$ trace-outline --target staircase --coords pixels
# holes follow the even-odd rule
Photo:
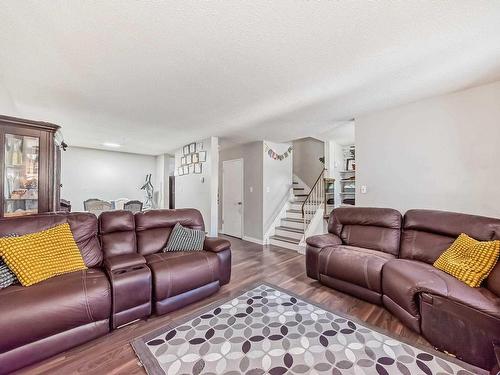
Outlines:
[[[279,226],[275,227],[275,234],[269,238],[270,244],[299,251],[301,250],[299,244],[304,236],[305,225],[302,213],[302,206],[309,193],[309,188],[306,186],[298,182],[293,182],[293,193],[292,197],[288,203],[288,208],[286,212],[286,216],[282,218]]]
[[[305,249],[304,241],[305,233],[311,232],[309,227],[311,223],[316,223],[312,228],[314,229],[317,224],[317,215],[323,212],[321,208],[324,202],[324,176],[325,170],[324,168],[311,189],[301,182],[293,181],[293,193],[287,205],[286,215],[281,218],[281,224],[274,228],[274,235],[269,237],[270,244],[295,250],[303,254]],[[321,220],[323,220],[323,214],[321,214]]]

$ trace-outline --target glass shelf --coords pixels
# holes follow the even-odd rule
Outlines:
[[[38,213],[38,198],[39,192],[38,188],[39,178],[39,146],[40,142],[39,138],[34,137],[10,134],[5,134],[5,158],[4,173],[5,177],[4,202],[4,217],[21,216]]]

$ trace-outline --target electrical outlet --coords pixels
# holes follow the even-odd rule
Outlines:
[[[362,185],[360,190],[362,194],[366,194],[367,192],[367,187],[366,185]]]

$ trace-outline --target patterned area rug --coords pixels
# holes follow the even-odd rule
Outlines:
[[[291,293],[268,284],[261,284],[230,300],[218,304],[195,316],[161,329],[135,340],[132,345],[148,374],[225,374],[229,375],[290,374],[428,374],[452,374],[463,375],[472,374],[461,365],[409,345],[326,310]]]

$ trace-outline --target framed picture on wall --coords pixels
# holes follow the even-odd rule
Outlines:
[[[198,164],[194,164],[194,173],[197,174],[201,174],[202,172],[202,164],[200,163],[196,163]]]
[[[189,146],[189,153],[193,153],[196,152],[196,143],[191,143]]]
[[[183,155],[185,155],[189,154],[189,145],[185,145],[183,148]]]
[[[193,160],[192,162],[192,155],[190,154],[186,156],[186,163],[184,164],[188,165],[192,164]]]
[[[203,143],[201,142],[199,143],[197,143],[196,146],[196,151],[198,151],[198,152],[202,150],[203,150]]]
[[[186,164],[186,157],[184,156],[182,157],[181,158],[181,162],[180,160],[181,166]]]
[[[194,169],[194,164],[190,164],[192,165],[189,165],[189,173],[192,174],[194,173],[195,167]]]
[[[199,161],[199,155],[198,153],[194,153],[193,155],[192,153],[192,163],[198,163]]]
[[[199,158],[199,162],[206,162],[206,151],[202,151],[198,153]]]
[[[346,162],[346,170],[350,171],[354,171],[355,169],[355,159],[347,159]]]
[[[183,167],[179,167],[177,170],[177,174],[178,176],[182,176],[184,173],[183,171]]]
[[[190,166],[186,165],[184,166],[183,167],[183,174],[185,175],[189,174],[189,167]]]

